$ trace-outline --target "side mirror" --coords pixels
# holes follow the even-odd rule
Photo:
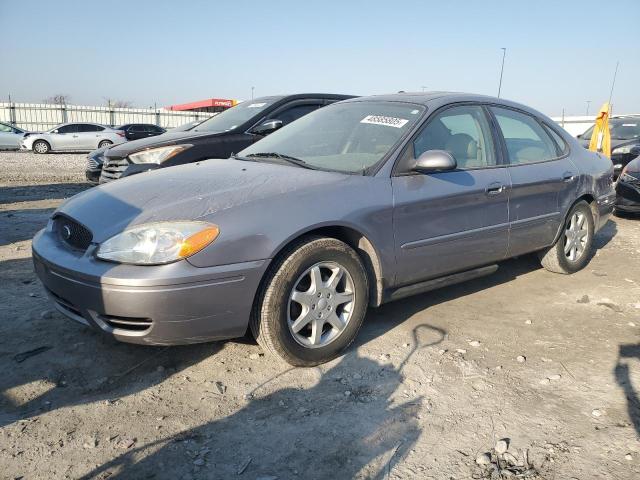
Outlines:
[[[266,121],[253,129],[252,133],[262,135],[267,135],[283,127],[283,121],[275,119],[271,119]]]
[[[581,139],[582,138],[582,134],[578,134],[576,137],[577,139]]]
[[[57,130],[53,130],[52,133],[59,134],[60,132],[56,129]]]
[[[415,160],[411,170],[424,173],[453,170],[457,168],[457,163],[453,156],[449,152],[442,150],[430,150],[423,153]]]

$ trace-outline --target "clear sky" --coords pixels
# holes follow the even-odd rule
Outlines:
[[[496,95],[503,47],[507,47],[502,96],[528,104],[550,115],[585,113],[587,100],[591,100],[591,112],[607,100],[616,62],[621,61],[613,99],[615,113],[640,113],[640,0],[578,1],[517,0],[507,1],[375,1],[323,0],[271,1],[55,0],[0,0],[0,31],[3,45],[0,49],[0,98],[5,101],[9,93],[15,101],[39,102],[56,93],[69,94],[74,104],[104,104],[104,97],[132,101],[136,106],[167,105],[212,97],[248,99],[253,85],[256,95],[317,91],[367,95],[399,91],[447,90]]]

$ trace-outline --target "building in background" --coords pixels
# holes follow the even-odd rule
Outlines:
[[[202,100],[194,102],[182,104],[174,105],[166,107],[167,110],[176,111],[186,111],[201,112],[218,113],[234,106],[240,103],[236,100],[232,99],[227,99],[209,98],[211,99]]]

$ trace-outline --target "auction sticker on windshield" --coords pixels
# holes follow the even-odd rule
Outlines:
[[[265,103],[253,103],[249,105],[248,104],[247,108],[260,108],[265,106],[267,104]]]
[[[372,124],[392,127],[397,128],[402,128],[410,120],[394,117],[383,116],[375,115],[369,115],[360,121],[360,123]]]

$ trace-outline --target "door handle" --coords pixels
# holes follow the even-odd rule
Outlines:
[[[497,182],[489,184],[486,188],[485,191],[487,195],[498,195],[502,193],[505,189],[504,185],[498,182]]]
[[[574,172],[565,172],[563,175],[562,180],[563,182],[568,183],[574,180],[577,177],[572,173]]]

